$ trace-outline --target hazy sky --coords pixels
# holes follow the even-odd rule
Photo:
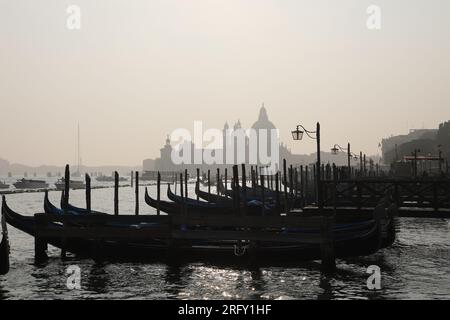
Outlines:
[[[323,148],[329,150],[333,144],[351,142],[355,151],[362,149],[369,154],[378,153],[378,141],[391,134],[405,133],[411,127],[436,127],[440,122],[450,119],[450,1],[446,0],[343,0],[315,1],[287,0],[142,0],[125,1],[101,0],[40,0],[0,0],[0,158],[31,165],[72,163],[76,161],[76,126],[81,123],[83,163],[89,165],[112,164],[140,164],[142,159],[157,156],[167,134],[177,128],[192,129],[194,120],[203,120],[206,127],[222,127],[226,119],[232,123],[239,118],[244,127],[250,127],[257,117],[261,103],[265,102],[269,117],[280,130],[281,138],[297,153],[311,153],[316,148],[313,141],[292,142],[290,132],[298,122],[313,129],[316,121],[321,121]],[[382,28],[377,32],[366,28],[366,9],[371,4],[379,5],[382,11]],[[70,30],[66,28],[67,8],[72,3],[81,7],[81,30]]]

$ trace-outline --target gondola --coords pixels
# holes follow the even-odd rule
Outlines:
[[[232,190],[226,189],[223,186],[219,191],[220,195],[214,194],[210,194],[201,190],[196,185],[195,192],[201,199],[212,202],[222,202],[233,201],[234,191]],[[247,200],[253,200],[262,201],[261,186],[257,186],[256,188],[246,187],[246,194]],[[265,187],[264,188],[264,197],[266,202],[276,202],[276,192]],[[280,203],[284,203],[284,193],[279,191]],[[241,186],[240,188],[241,192],[240,193],[241,199],[245,196]]]
[[[152,238],[129,243],[121,240],[105,239],[102,241],[101,252],[102,257],[119,258],[136,258],[144,253],[159,252],[166,249],[166,241]],[[49,244],[57,248],[62,248],[63,244],[65,250],[81,257],[92,257],[98,249],[98,241],[94,239],[69,238],[63,239],[56,237],[45,238]],[[2,212],[7,223],[17,229],[34,237],[36,236],[35,225],[35,220],[34,216],[25,216],[15,212],[8,206],[3,196],[2,207]],[[146,227],[151,228],[155,226],[151,224],[131,225],[110,224],[106,226],[121,228],[127,228],[136,229],[137,227],[144,228]],[[63,228],[62,224],[53,222],[49,222],[50,228]]]
[[[184,240],[175,247],[167,245],[166,240],[156,239],[146,239],[131,241],[122,241],[111,239],[102,240],[101,253],[103,259],[112,260],[120,259],[133,260],[175,259],[179,261],[215,261],[224,259],[228,262],[236,262],[241,263],[251,261],[263,264],[267,263],[272,264],[279,262],[294,262],[321,259],[320,244],[311,244],[308,240],[311,235],[315,235],[321,230],[313,229],[303,229],[294,231],[303,235],[306,241],[299,243],[286,243],[258,242],[242,241],[241,254],[236,254],[236,241],[226,241]],[[370,255],[384,246],[380,240],[381,228],[380,223],[373,219],[356,223],[338,224],[333,230],[333,234],[336,258],[341,258],[351,256]],[[2,211],[7,223],[35,237],[35,230],[34,217],[29,217],[18,214],[9,208],[4,200],[2,204]],[[64,246],[66,251],[82,256],[92,257],[99,240],[89,239],[65,239]],[[61,249],[63,239],[54,237],[45,240],[50,244]],[[62,228],[61,224],[51,222],[51,228]],[[284,229],[279,232],[293,232],[292,230]]]
[[[220,194],[216,194],[210,193],[203,191],[199,188],[199,184],[196,184],[195,192],[197,196],[201,199],[209,202],[218,203],[233,203],[233,199],[232,198],[234,194],[233,191],[227,190],[222,186],[222,187],[219,191]],[[247,194],[247,200],[251,201],[252,200],[257,200],[253,198],[255,197],[251,197],[250,194]],[[249,187],[248,190],[252,190]],[[243,197],[240,198],[243,199]]]
[[[201,199],[205,201],[216,203],[232,203],[233,199],[229,197],[206,192],[201,190],[198,183],[196,185],[195,192],[197,196]]]
[[[252,199],[261,200],[262,196],[262,188],[264,188],[264,196],[266,201],[275,201],[276,197],[276,192],[273,190],[269,189],[266,187],[262,187],[259,185],[255,186],[257,187],[253,187],[247,186],[245,188],[245,194],[248,199]],[[234,193],[234,189],[227,189],[224,187],[219,190],[219,192],[223,195],[224,195],[228,197],[233,197]],[[244,193],[244,188],[240,185],[239,184],[239,189],[241,198],[243,197]],[[281,202],[284,198],[284,192],[280,191],[279,192],[280,200]]]
[[[259,185],[253,188],[253,187],[246,186],[245,193],[243,187],[239,186],[241,200],[244,196],[249,200],[262,201],[262,188],[264,188],[264,203],[274,206],[277,200],[277,195],[275,191]],[[300,197],[296,197],[288,193],[287,197],[291,207],[295,207],[297,208],[301,207],[303,202]],[[234,190],[226,189],[224,188],[220,190],[220,193],[229,197],[234,197]],[[283,191],[279,191],[279,197],[280,205],[284,206],[286,199],[285,193]]]
[[[96,211],[89,211],[83,208],[79,208],[75,206],[69,204],[68,209],[66,212],[62,209],[58,208],[52,204],[46,195],[44,199],[44,209],[45,213],[52,214],[65,214],[81,216],[86,215],[100,216],[98,215],[105,216],[109,214],[107,213]],[[107,223],[106,226],[113,227],[128,228],[126,227],[135,228],[158,226],[158,223],[140,223],[138,224],[134,223],[130,224],[122,223]],[[84,224],[77,223],[76,226],[81,226]],[[61,197],[61,207],[63,201]]]
[[[69,204],[68,205],[66,212],[67,214],[77,215],[94,214],[98,214],[105,215],[106,213],[101,212],[92,210],[90,211],[84,208],[80,208]],[[50,202],[48,195],[48,193],[46,190],[44,198],[44,211],[45,213],[56,214],[64,214],[65,212],[63,209],[58,208]],[[61,198],[60,202],[61,208],[63,207],[63,192]]]
[[[170,215],[179,214],[181,211],[181,206],[176,203],[170,201],[162,200],[159,201],[151,197],[148,193],[148,191],[146,187],[145,189],[145,196],[144,196],[146,204],[156,209],[159,207],[160,211],[166,213]]]
[[[180,214],[184,212],[196,212],[206,214],[232,214],[233,212],[232,207],[225,205],[217,205],[200,201],[189,199],[191,201],[182,202],[181,197],[173,194],[170,189],[170,185],[168,185],[168,189],[167,194],[170,200],[174,199],[177,201],[171,201],[159,200],[159,207],[160,211],[164,212],[170,215]],[[145,202],[150,206],[154,208],[158,208],[158,201],[150,196],[146,187],[145,194]]]
[[[212,214],[231,214],[235,213],[233,206],[233,202],[207,203],[209,202],[199,201],[195,199],[188,198],[173,194],[171,190],[170,185],[168,185],[167,193],[167,197],[172,201],[177,204],[186,206],[187,212],[191,211],[198,212],[202,212]],[[262,215],[262,202],[255,200],[247,200],[245,211],[246,210],[248,215]],[[265,204],[264,213],[266,215],[270,215],[276,212],[274,204],[267,203]],[[240,202],[241,210],[244,210],[244,204]]]
[[[215,203],[231,203],[233,202],[232,198],[235,193],[231,190],[227,190],[223,187],[219,192],[227,195],[219,195],[206,192],[201,190],[197,183],[195,190],[196,195],[201,199],[207,201]],[[258,186],[259,191],[253,188],[247,187],[247,194],[245,194],[247,201],[261,202],[262,198],[261,192],[261,188],[262,187]],[[276,195],[275,191],[265,188],[265,203],[269,204],[269,208],[271,207],[273,208],[276,204]],[[284,193],[280,191],[279,196],[280,206],[284,207],[285,200]],[[301,198],[295,198],[292,205],[295,207],[301,207],[302,203]],[[244,199],[244,194],[245,193],[241,192],[241,200]]]

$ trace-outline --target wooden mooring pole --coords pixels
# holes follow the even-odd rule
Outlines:
[[[305,195],[304,190],[305,187],[304,182],[304,174],[303,165],[300,166],[300,171],[299,175],[300,179],[300,191],[301,205],[303,208],[304,204],[304,199]]]
[[[136,216],[139,215],[139,171],[136,171],[135,174],[135,214]]]
[[[224,189],[225,195],[226,196],[227,196],[226,191],[227,191],[228,181],[227,168],[225,168],[225,181],[224,185],[225,191]]]
[[[185,188],[185,197],[187,200],[188,196],[188,172],[186,168],[184,172],[185,174],[184,180],[185,184],[184,186]]]
[[[69,201],[70,180],[70,169],[68,163],[65,168],[65,177],[64,196],[64,207],[63,209],[64,213],[67,213],[68,209]]]
[[[48,258],[46,251],[47,249],[47,242],[45,238],[40,236],[40,235],[39,231],[48,227],[47,226],[48,221],[45,214],[36,214],[34,215],[35,227],[35,247],[34,245],[35,253],[35,264],[39,264],[47,260]]]
[[[289,173],[289,189],[290,189],[289,191],[292,198],[294,192],[293,188],[294,190],[293,177],[293,165],[291,164],[288,171]]]
[[[219,191],[220,179],[220,170],[221,169],[217,168],[216,179],[216,194],[219,195]]]
[[[364,154],[363,157],[363,170],[364,174],[362,175],[366,176],[367,174],[367,167],[366,158],[366,154]]]
[[[130,185],[132,189],[134,185],[133,180],[134,176],[134,172],[132,170],[131,173],[131,180]]]
[[[174,189],[174,193],[177,194],[177,185],[178,177],[176,173],[175,175],[174,184],[175,182]]]
[[[361,177],[363,170],[363,155],[361,150],[360,153],[360,170],[359,174]]]
[[[280,215],[281,211],[280,195],[279,192],[279,173],[277,170],[275,177],[276,199],[276,203],[278,215]]]
[[[233,165],[233,184],[232,182],[233,188],[233,193],[234,197],[233,201],[236,215],[240,215],[240,193],[239,186],[238,171],[238,167],[237,165]]]
[[[182,202],[181,211],[182,215],[184,213],[186,213],[185,210],[185,202],[183,186],[183,173],[180,173],[180,191]]]
[[[208,168],[207,175],[208,191],[208,202],[210,202],[211,188],[210,174],[210,170]]]
[[[160,173],[158,170],[157,179],[157,213],[158,217],[160,214],[160,196],[161,190],[160,192],[161,177]]]
[[[305,173],[304,175],[305,179],[304,184],[304,189],[305,189],[303,193],[304,200],[303,202],[303,206],[305,206],[308,204],[309,190],[309,184],[308,186],[309,176],[308,167],[306,164],[305,169]]]
[[[289,170],[289,187],[290,201],[289,208],[292,209],[293,205],[294,190],[293,175],[293,167],[291,163]]]
[[[283,159],[283,174],[284,186],[285,204],[285,213],[288,213],[289,209],[289,203],[287,187],[287,178],[286,159]]]
[[[265,214],[265,194],[264,179],[264,175],[261,174],[260,179],[262,187],[261,188],[261,200],[262,200],[261,215],[264,216]]]
[[[200,169],[198,168],[196,169],[197,179],[196,184],[196,188],[200,189]],[[197,201],[199,201],[199,197],[198,192],[196,196]]]
[[[85,180],[86,188],[85,192],[86,198],[86,208],[88,213],[92,212],[91,211],[91,179],[89,175],[89,174],[86,173],[85,176]]]
[[[246,176],[246,171],[245,164],[242,164],[242,181],[243,205],[243,215],[247,215],[247,199]]]
[[[115,171],[114,174],[114,215],[119,215],[119,201],[118,197],[119,189],[119,175],[117,171]]]

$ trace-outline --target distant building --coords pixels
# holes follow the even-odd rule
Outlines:
[[[3,174],[4,174],[10,170],[10,163],[6,160],[0,158],[0,173]]]
[[[153,159],[146,159],[144,160],[143,161],[143,171],[154,171],[156,168],[156,161]]]
[[[382,156],[384,164],[389,164],[396,160],[400,160],[401,156],[397,154],[396,150],[396,146],[399,147],[404,144],[411,142],[415,140],[425,140],[429,139],[434,140],[438,132],[438,129],[411,129],[409,133],[405,135],[392,136],[388,138],[383,139],[381,143]]]
[[[152,162],[151,159],[144,160],[144,171],[157,171],[166,172],[177,171],[187,169],[192,173],[198,168],[203,171],[218,168],[222,170],[227,167],[229,168],[232,164],[220,164],[208,165],[204,163],[200,164],[194,164],[194,154],[197,152],[202,152],[205,150],[196,150],[193,143],[190,144],[191,150],[191,159],[190,164],[185,164],[175,165],[172,160],[172,148],[170,139],[167,137],[165,144],[160,150],[160,157],[156,159]],[[259,146],[263,135],[270,137],[270,131],[277,128],[269,119],[267,111],[264,105],[260,108],[258,119],[250,128],[256,130],[256,137],[257,145],[256,149],[257,155],[257,164],[261,165],[262,161],[259,157],[260,153]],[[315,153],[308,155],[293,154],[286,144],[282,143],[277,140],[279,156],[279,165],[278,169],[281,169],[283,159],[286,159],[289,164],[298,165],[302,164],[307,165],[315,163],[316,159]],[[234,164],[255,164],[250,162],[250,138],[247,136],[244,143],[245,161],[238,161],[237,156],[239,145],[234,142]],[[345,152],[333,157],[330,152],[322,152],[323,163],[334,162],[337,164],[344,165],[348,162]],[[223,145],[225,145],[230,128],[228,122],[225,122],[222,132],[223,136]],[[268,158],[272,156],[271,150],[273,141],[267,138],[266,154]],[[223,163],[226,163],[227,156],[226,149],[220,150],[212,150],[211,153],[222,152],[223,156]],[[242,125],[239,119],[233,126],[233,130],[242,129]]]

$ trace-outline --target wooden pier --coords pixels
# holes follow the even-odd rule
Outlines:
[[[35,257],[37,262],[45,261],[48,243],[61,248],[61,256],[65,257],[67,252],[80,253],[96,259],[106,256],[111,259],[137,252],[139,257],[174,255],[180,259],[182,255],[190,256],[194,251],[208,254],[213,251],[230,259],[241,256],[247,250],[247,256],[252,257],[268,248],[279,248],[280,252],[298,246],[303,258],[321,259],[324,272],[334,270],[336,257],[350,255],[369,254],[392,243],[395,238],[393,218],[397,213],[397,208],[408,208],[409,212],[420,210],[423,216],[446,217],[445,209],[450,207],[450,180],[443,179],[417,180],[402,180],[377,177],[345,179],[334,165],[330,172],[325,166],[324,173],[325,179],[315,180],[314,173],[319,174],[317,168],[287,166],[284,160],[283,171],[270,176],[261,174],[261,169],[251,167],[248,176],[244,164],[239,175],[237,164],[232,169],[231,190],[227,190],[228,174],[225,168],[225,184],[218,169],[216,172],[216,194],[211,194],[211,172],[207,172],[208,202],[201,202],[189,195],[187,185],[189,175],[187,170],[178,173],[180,196],[170,198],[177,209],[167,215],[160,215],[161,211],[168,210],[167,201],[161,201],[161,174],[156,175],[157,199],[150,204],[157,210],[155,215],[139,215],[139,173],[133,175],[135,194],[135,209],[124,215],[119,212],[119,174],[115,173],[113,215],[91,211],[91,188],[90,177],[86,174],[86,208],[84,214],[71,214],[69,202],[69,187],[67,179],[62,206],[63,213],[38,213],[34,215],[33,234],[35,238]],[[359,222],[370,229],[352,231],[351,239],[368,239],[353,242],[349,245],[335,235],[343,228],[359,228]],[[248,201],[260,201],[260,212],[250,211]],[[226,199],[225,207],[216,206],[209,199]],[[197,170],[197,187],[200,181],[200,174]],[[71,177],[67,165],[65,175]],[[209,247],[205,251],[199,250],[202,246]],[[230,246],[234,246],[234,254],[229,250]],[[318,201],[319,190],[322,198]]]
[[[389,192],[393,201],[399,209],[399,216],[408,217],[450,218],[450,180],[446,179],[416,179],[412,180],[404,179],[358,179],[356,180],[345,180],[333,181],[327,180],[322,182],[323,189],[325,194],[324,205],[334,207],[354,207],[358,208],[369,207],[374,207],[382,196]]]

